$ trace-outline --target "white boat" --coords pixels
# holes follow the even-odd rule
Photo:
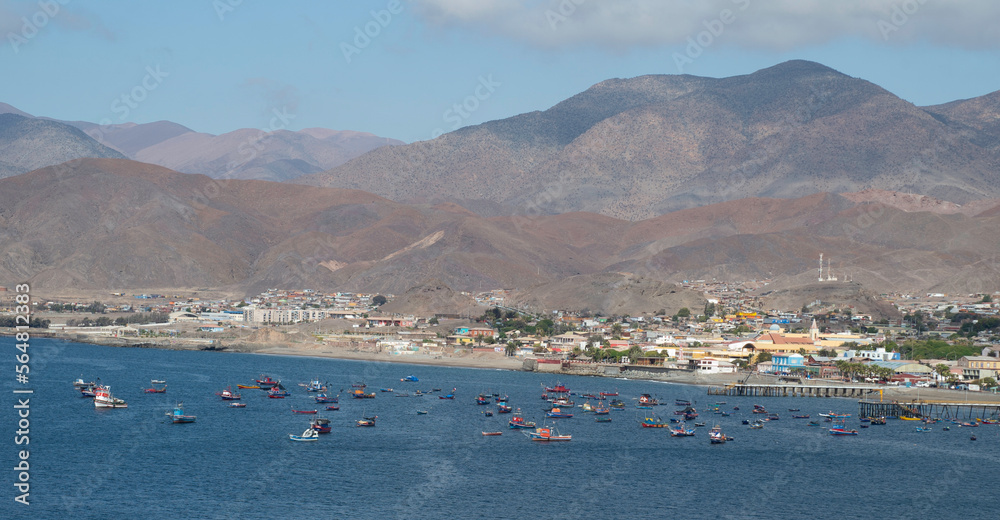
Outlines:
[[[99,385],[95,388],[94,403],[96,408],[127,408],[127,403],[123,400],[115,397],[111,395],[109,386]]]
[[[317,441],[319,437],[319,433],[311,427],[306,430],[300,435],[289,434],[290,440],[303,442],[306,441]]]
[[[151,379],[151,384],[166,384],[166,382],[165,380],[161,380],[153,379],[152,381]]]

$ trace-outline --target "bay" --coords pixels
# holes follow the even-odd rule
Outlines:
[[[31,341],[30,507],[13,503],[15,471],[8,471],[2,518],[256,518],[312,515],[321,518],[508,518],[522,515],[541,518],[841,518],[845,516],[983,518],[992,507],[991,470],[1000,459],[1000,428],[992,425],[943,431],[940,423],[929,433],[915,433],[913,425],[890,419],[888,426],[862,429],[857,437],[835,437],[790,416],[790,407],[812,416],[831,410],[853,414],[846,425],[857,428],[857,404],[853,400],[808,398],[741,398],[708,396],[703,387],[605,378],[559,377],[576,395],[618,390],[629,409],[612,412],[612,423],[599,423],[576,408],[574,418],[545,421],[541,385],[555,385],[557,377],[535,373],[247,354],[115,348],[45,339]],[[720,425],[736,441],[710,446],[705,427],[692,438],[673,438],[664,430],[638,427],[644,412],[633,407],[640,393],[651,393],[665,403],[654,410],[662,418],[672,417],[674,399],[692,400],[701,414],[697,421]],[[485,417],[473,398],[481,392],[507,394],[528,420],[553,423],[574,439],[569,443],[539,444],[506,427],[507,414]],[[331,383],[331,393],[341,393],[340,411],[324,411],[334,430],[313,443],[294,443],[287,438],[306,429],[310,416],[293,414],[290,409],[323,409],[298,384],[314,379]],[[247,384],[263,373],[282,380],[293,396],[269,400],[261,390],[241,390],[246,409],[232,409],[215,394],[228,385]],[[16,465],[14,389],[19,388],[11,368],[0,385],[6,402],[0,421],[6,468]],[[130,405],[127,409],[95,410],[91,400],[80,398],[70,383],[78,377],[99,379]],[[782,415],[759,430],[750,430],[740,422],[750,418],[754,402]],[[179,401],[197,422],[173,425],[165,415]],[[352,382],[364,381],[378,397],[362,400],[346,398]],[[455,389],[455,401],[413,396],[415,390]],[[166,394],[143,394],[151,379],[167,380]],[[379,415],[375,428],[357,428],[354,422],[366,415]],[[707,411],[723,400],[729,418]],[[2,350],[14,355],[13,338],[1,338]],[[378,391],[381,387],[411,394],[408,398]],[[503,431],[502,437],[483,437],[482,431]],[[415,383],[399,381],[410,373],[420,379]]]

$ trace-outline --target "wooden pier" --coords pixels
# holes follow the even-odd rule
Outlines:
[[[731,384],[724,387],[711,387],[707,390],[709,395],[765,397],[827,397],[850,398],[862,398],[880,395],[880,388],[873,386],[845,386],[841,385],[831,386],[796,385]]]
[[[916,401],[904,403],[894,401],[860,400],[859,405],[859,416],[866,417],[907,417],[952,420],[997,419],[1000,415],[1000,403],[957,403]]]

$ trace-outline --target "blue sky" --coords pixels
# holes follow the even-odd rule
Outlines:
[[[271,128],[275,109],[289,115],[289,130],[316,127],[365,131],[410,142],[427,139],[442,131],[548,107],[603,80],[616,77],[682,73],[718,77],[749,73],[790,59],[809,59],[873,82],[920,106],[1000,91],[1000,38],[992,37],[990,24],[1000,18],[1000,3],[983,0],[771,0],[619,0],[458,0],[265,2],[250,0],[147,2],[64,0],[34,1],[0,0],[0,61],[5,81],[0,82],[0,100],[30,113],[62,119],[107,122],[174,120],[195,130],[218,134],[240,128]]]

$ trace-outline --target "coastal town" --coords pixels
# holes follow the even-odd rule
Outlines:
[[[517,309],[508,299],[511,291],[497,290],[461,294],[474,303],[475,312],[406,314],[381,311],[396,295],[270,289],[252,297],[233,299],[146,293],[110,293],[105,301],[40,300],[32,302],[38,332],[88,342],[170,348],[369,358],[404,362],[447,363],[557,372],[655,377],[716,375],[729,381],[750,373],[783,382],[832,381],[921,388],[932,387],[996,393],[1000,361],[1000,307],[993,294],[881,294],[898,315],[892,317],[876,316],[818,301],[795,310],[762,309],[759,297],[749,295],[768,281],[734,282],[684,281],[685,286],[705,294],[704,308],[653,309],[647,314],[627,316]],[[13,302],[0,291],[0,312],[8,311]]]

